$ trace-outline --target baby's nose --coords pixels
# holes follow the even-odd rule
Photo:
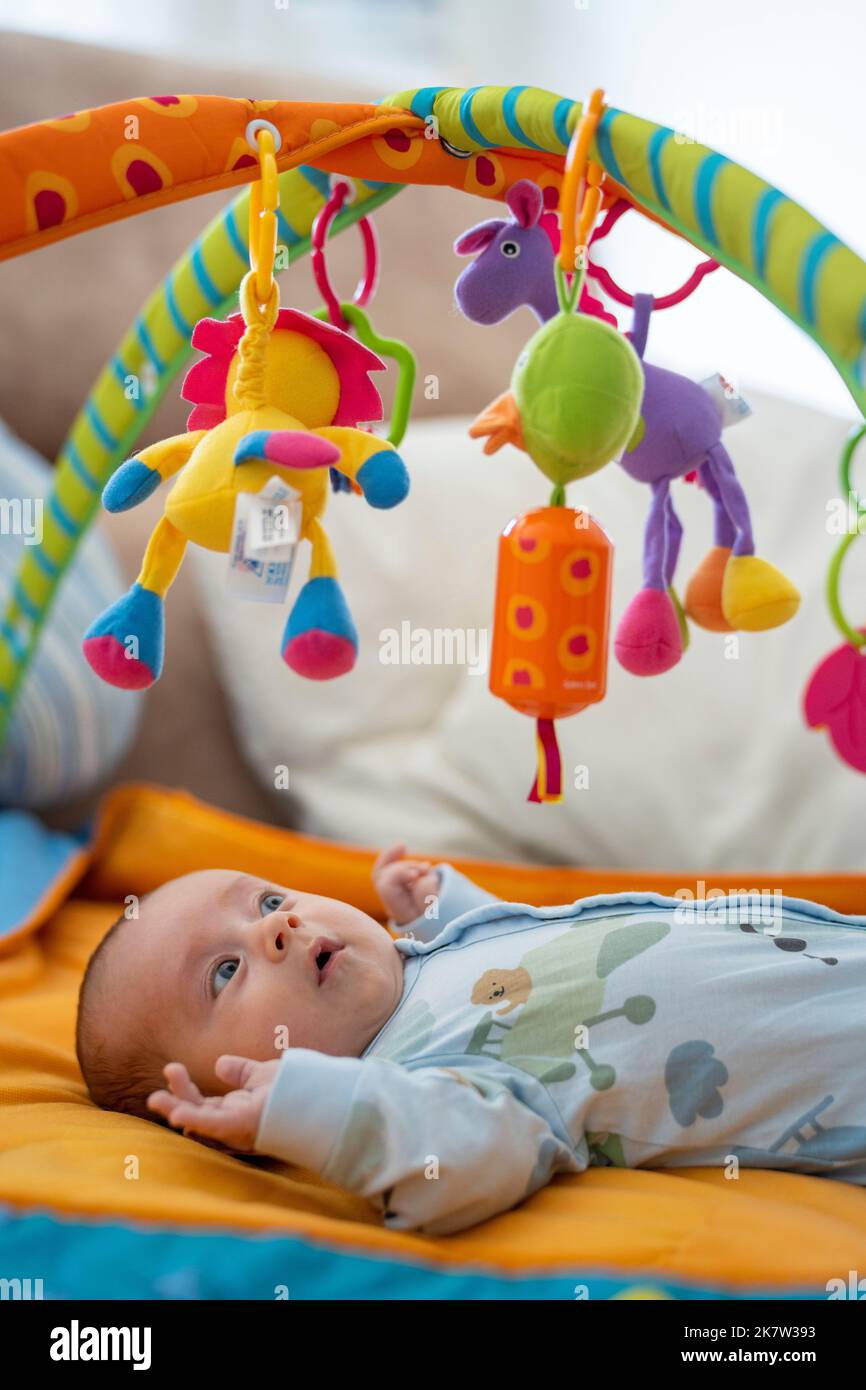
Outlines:
[[[284,916],[278,913],[274,914],[273,918],[265,920],[265,939],[267,952],[271,959],[276,961],[282,959],[289,947],[288,933],[302,925],[301,919],[297,913],[291,912]]]

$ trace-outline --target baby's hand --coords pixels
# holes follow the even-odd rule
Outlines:
[[[253,1149],[265,1103],[279,1064],[279,1059],[260,1062],[239,1056],[223,1055],[216,1062],[215,1069],[219,1078],[234,1089],[223,1095],[204,1096],[192,1080],[185,1065],[178,1062],[168,1063],[163,1070],[170,1089],[151,1092],[147,1105],[164,1116],[171,1125],[238,1151],[247,1152]]]
[[[429,862],[405,859],[405,845],[397,844],[379,854],[373,868],[373,882],[381,900],[392,921],[397,925],[403,925],[412,921],[423,913],[430,898],[439,892],[439,876]]]

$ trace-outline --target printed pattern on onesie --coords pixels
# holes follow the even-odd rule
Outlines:
[[[469,1066],[479,1076],[488,1062],[498,1077],[512,1075],[524,1100],[541,1086],[556,1107],[581,1165],[652,1166],[722,1165],[732,1174],[739,1165],[822,1173],[866,1183],[866,1088],[855,1060],[866,1054],[866,930],[814,918],[803,904],[777,906],[770,924],[755,918],[754,903],[717,912],[670,901],[660,906],[561,907],[555,916],[472,914],[463,929],[445,931],[407,959],[403,1002],[364,1055],[409,1066]]]

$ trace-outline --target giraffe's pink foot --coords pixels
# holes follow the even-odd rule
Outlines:
[[[677,664],[683,653],[682,634],[675,607],[668,592],[647,588],[638,593],[625,610],[617,629],[614,645],[616,657],[624,669],[637,676],[649,676],[663,673]]]

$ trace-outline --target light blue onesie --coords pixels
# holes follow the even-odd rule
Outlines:
[[[398,1007],[360,1058],[335,1058],[305,1048],[285,1051],[255,1141],[257,1151],[313,1169],[374,1202],[390,1228],[450,1233],[506,1210],[562,1172],[578,1173],[595,1164],[637,1167],[724,1165],[733,1181],[740,1166],[785,1169],[866,1183],[866,917],[848,917],[800,899],[745,897],[691,904],[649,893],[613,894],[546,908],[499,902],[444,864],[438,898],[394,943],[404,957],[404,990]]]

